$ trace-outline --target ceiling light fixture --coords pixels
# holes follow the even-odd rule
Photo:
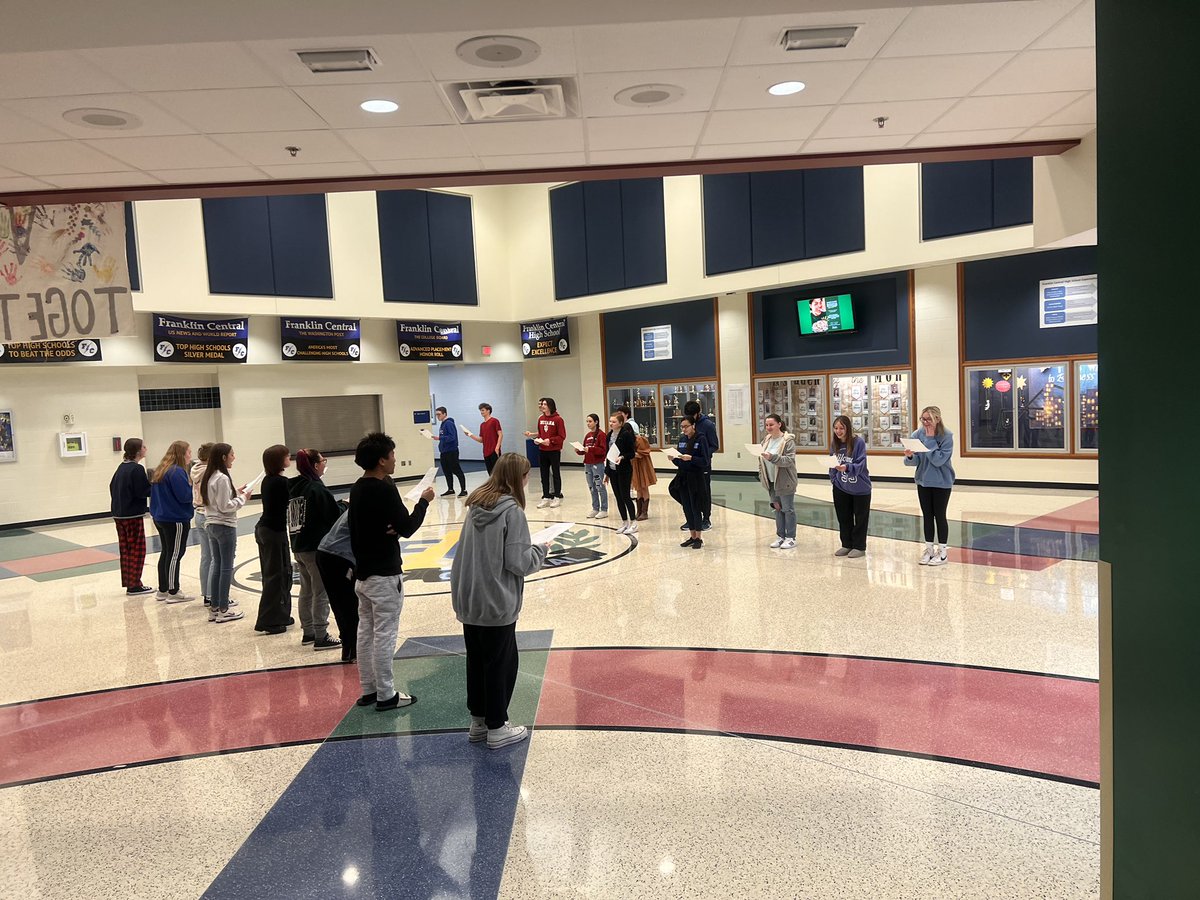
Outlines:
[[[360,103],[360,108],[366,112],[379,114],[395,112],[398,108],[398,104],[394,101],[383,99],[370,99]]]
[[[678,85],[653,83],[637,85],[623,89],[614,95],[614,100],[623,105],[636,108],[665,105],[675,102],[684,96],[686,92],[684,88]]]
[[[61,116],[64,120],[73,124],[91,128],[110,130],[129,130],[138,128],[143,124],[141,119],[134,114],[119,110],[100,108],[77,108],[65,111]]]
[[[786,96],[798,93],[804,90],[806,86],[805,83],[797,81],[786,81],[771,85],[768,89],[768,93],[775,96]]]
[[[786,29],[781,36],[780,43],[786,51],[799,51],[843,48],[848,45],[855,35],[858,25],[810,28],[794,28]]]

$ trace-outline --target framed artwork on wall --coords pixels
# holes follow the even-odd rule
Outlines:
[[[13,425],[13,418],[11,410],[0,410],[0,463],[16,461],[15,436]]]

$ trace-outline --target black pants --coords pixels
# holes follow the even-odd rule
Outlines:
[[[712,502],[711,483],[711,471],[705,471],[703,475],[701,489],[702,487],[701,507],[702,517],[704,522],[709,522],[711,517]]]
[[[609,467],[607,471],[616,502],[617,508],[622,520],[627,522],[636,520],[636,505],[631,497],[632,479],[632,462],[624,461],[615,470]]]
[[[180,588],[179,579],[180,562],[186,550],[190,525],[189,522],[178,523],[154,520],[154,524],[160,537],[161,548],[157,566],[158,590],[163,592],[178,593]]]
[[[937,543],[946,544],[948,539],[948,531],[947,508],[951,493],[951,488],[945,488],[925,487],[917,485],[918,496],[923,515],[924,537],[926,542],[930,543],[934,541],[935,527],[936,522]]]
[[[554,451],[540,450],[539,455],[543,498],[562,498],[561,486],[562,486],[560,467],[561,451]]]
[[[841,544],[843,548],[865,551],[870,509],[871,494],[853,495],[834,487],[833,492],[833,501],[840,529]]]
[[[465,483],[465,476],[459,460],[460,455],[459,451],[441,451],[440,456],[441,466],[447,481],[447,486],[449,490],[453,491],[453,476],[457,475],[459,480],[462,492],[466,490]]]
[[[700,531],[704,522],[703,507],[707,477],[706,473],[679,470],[673,478],[668,487],[670,495],[682,506],[685,517],[685,523],[690,531]]]
[[[499,456],[498,452],[494,452],[484,457],[487,474],[490,476]]]
[[[358,613],[358,600],[354,587],[353,568],[348,561],[333,554],[318,550],[316,554],[317,568],[329,598],[331,609],[338,627],[342,645],[342,660],[356,660],[357,635],[359,618]]]
[[[503,626],[479,626],[463,624],[464,639],[466,648],[467,703],[471,716],[483,718],[489,729],[502,727],[508,719],[508,707],[515,688],[518,673],[519,661],[515,632],[516,623]]]
[[[287,531],[275,531],[260,524],[255,526],[255,537],[258,545],[262,590],[255,630],[261,630],[291,624],[291,600],[292,570]]]

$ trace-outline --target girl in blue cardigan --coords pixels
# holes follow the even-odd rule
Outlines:
[[[953,434],[943,426],[940,408],[931,405],[921,411],[920,420],[921,426],[911,435],[912,439],[921,441],[929,450],[915,453],[905,449],[905,465],[916,467],[915,479],[923,517],[924,534],[926,545],[919,564],[939,566],[947,562],[948,523],[946,514],[955,475],[950,462],[953,454]]]

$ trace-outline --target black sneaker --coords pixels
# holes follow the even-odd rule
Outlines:
[[[685,531],[689,531],[691,530],[688,524],[686,522],[680,526],[678,530]]]
[[[142,586],[127,588],[126,592],[128,596],[140,596],[156,592],[153,588],[143,585]]]
[[[256,629],[261,633],[271,635],[276,635],[286,633],[286,626],[279,625],[277,626],[271,626],[260,629]]]
[[[375,707],[376,711],[384,711],[402,708],[415,704],[418,701],[416,696],[407,696],[397,692],[393,697],[388,700],[376,702]]]
[[[710,521],[704,521],[702,527],[702,531],[706,531],[710,530],[712,526]]]
[[[440,495],[440,496],[445,497],[451,497],[455,496],[455,491],[451,488]]]
[[[458,497],[463,498],[467,497],[468,496],[468,492],[464,489],[458,493]]]
[[[302,645],[314,643],[315,639],[315,635],[310,633],[302,634]]]
[[[327,635],[319,639],[316,639],[313,643],[313,649],[316,651],[336,649],[341,648],[341,640]]]

